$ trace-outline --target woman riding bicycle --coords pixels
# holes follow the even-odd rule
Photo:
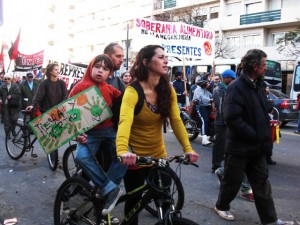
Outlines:
[[[136,60],[130,72],[134,80],[140,84],[143,90],[145,97],[144,104],[139,114],[134,115],[134,110],[138,100],[138,94],[134,88],[130,86],[127,87],[124,94],[121,107],[120,116],[116,142],[117,148],[117,154],[122,157],[123,163],[129,166],[125,176],[124,181],[126,193],[144,184],[149,168],[135,168],[136,156],[141,156],[166,157],[167,155],[162,132],[162,125],[168,118],[175,134],[182,146],[184,152],[190,156],[190,161],[196,162],[199,156],[191,147],[186,130],[180,117],[175,90],[171,86],[167,76],[168,68],[168,60],[162,47],[158,45],[148,45],[141,49],[136,56]],[[127,214],[139,200],[141,196],[138,196],[125,202],[125,214]],[[131,224],[138,225],[138,218]]]

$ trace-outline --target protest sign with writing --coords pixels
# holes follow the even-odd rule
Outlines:
[[[96,87],[92,87],[68,99],[47,111],[29,123],[30,126],[46,154],[50,153],[74,138],[92,128],[103,121],[111,117],[112,114],[104,99]]]
[[[143,46],[144,48],[145,43],[161,45],[165,50],[166,54],[170,56],[182,57],[198,59],[214,59],[214,53],[215,33],[211,30],[187,24],[180,22],[170,22],[154,21],[148,20],[144,18],[137,18],[134,22],[134,46],[133,44],[134,51],[139,51]]]

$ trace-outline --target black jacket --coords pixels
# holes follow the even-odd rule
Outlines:
[[[271,137],[271,131],[269,119],[267,111],[267,107],[265,86],[263,80],[258,80],[255,86],[246,74],[242,73],[240,77],[229,84],[225,97],[223,111],[224,120],[228,128],[227,133],[226,152],[229,152],[233,154],[251,156],[264,154],[269,151],[272,146]]]

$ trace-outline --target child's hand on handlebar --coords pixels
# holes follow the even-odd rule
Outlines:
[[[31,111],[33,108],[32,104],[31,106],[27,106],[25,110],[27,111]]]
[[[84,133],[76,137],[76,139],[80,144],[84,144],[87,143],[87,139],[88,135]]]
[[[120,156],[122,159],[122,163],[129,166],[130,165],[134,165],[136,164],[136,160],[137,158],[136,154],[134,154],[129,152],[127,153],[121,154]]]
[[[200,155],[195,152],[190,152],[185,154],[188,155],[190,160],[190,162],[196,162],[198,160],[199,156]]]

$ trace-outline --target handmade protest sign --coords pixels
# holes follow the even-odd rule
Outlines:
[[[43,149],[47,155],[61,146],[105,120],[111,117],[112,113],[98,89],[96,87],[92,87],[85,90],[57,105],[33,120],[29,124]]]

